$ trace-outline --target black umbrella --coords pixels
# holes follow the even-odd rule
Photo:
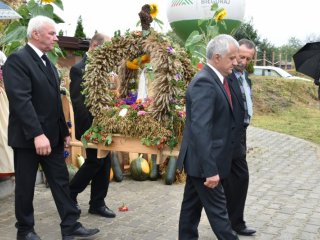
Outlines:
[[[308,43],[299,50],[293,55],[293,59],[295,64],[296,71],[300,72],[315,79],[319,79],[320,75],[320,42],[310,42],[312,43]]]

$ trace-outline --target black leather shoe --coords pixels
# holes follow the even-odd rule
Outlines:
[[[17,235],[17,240],[41,240],[39,236],[34,232],[30,232],[26,235],[21,236],[23,235]]]
[[[62,240],[67,240],[82,239],[86,239],[95,235],[99,232],[99,229],[88,229],[82,226],[81,226],[72,233],[68,235],[64,235],[62,236]]]
[[[251,236],[255,234],[256,232],[256,230],[249,228],[246,226],[244,226],[244,227],[236,229],[233,230],[239,235],[247,236]]]
[[[113,218],[116,217],[116,214],[111,210],[107,207],[105,206],[101,206],[103,207],[95,208],[89,208],[89,211],[88,212],[92,214],[99,215],[103,217],[109,218]]]

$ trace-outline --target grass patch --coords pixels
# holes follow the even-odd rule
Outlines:
[[[289,80],[277,78],[257,77],[252,76],[253,86],[254,116],[252,122],[253,126],[287,134],[307,140],[320,145],[320,103],[317,99],[317,87],[311,82],[306,82],[298,80]]]
[[[320,109],[315,109],[300,107],[293,107],[278,113],[274,113],[259,115],[254,115],[252,125],[258,127],[278,132],[283,133],[297,137],[316,143],[320,145]]]

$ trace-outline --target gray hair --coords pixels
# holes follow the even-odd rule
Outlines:
[[[231,45],[235,45],[238,49],[239,45],[238,43],[232,36],[225,34],[221,34],[210,40],[208,44],[207,43],[206,54],[207,60],[211,59],[214,56],[212,55],[218,54],[222,56],[223,56],[228,53],[230,44]]]
[[[56,24],[52,19],[45,16],[44,16],[39,15],[32,18],[31,18],[28,24],[27,31],[27,35],[28,39],[31,39],[32,37],[32,32],[36,30],[37,31],[41,30],[42,27],[46,24],[51,24],[55,26]]]
[[[254,42],[248,39],[242,39],[238,41],[239,45],[239,46],[244,45],[249,49],[254,49],[256,52],[256,46]]]

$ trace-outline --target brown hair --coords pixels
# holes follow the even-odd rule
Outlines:
[[[98,46],[103,44],[106,41],[110,41],[110,37],[107,36],[101,33],[96,33],[92,38],[90,42],[90,47],[94,46],[94,45]]]
[[[250,49],[254,49],[256,52],[256,46],[254,42],[248,39],[242,39],[238,41],[239,45],[239,46],[244,45],[248,48]]]

